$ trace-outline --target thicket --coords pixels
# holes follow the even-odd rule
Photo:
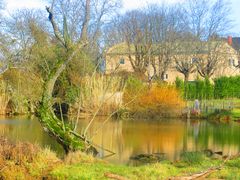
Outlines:
[[[240,98],[240,88],[239,90],[240,84],[240,76],[236,76],[232,77],[222,77],[214,79],[213,83],[210,82],[208,78],[202,79],[204,80],[198,79],[196,81],[184,83],[184,81],[179,78],[176,79],[175,84],[177,89],[181,91],[182,97],[183,97],[187,100],[200,99],[213,99],[234,98]]]

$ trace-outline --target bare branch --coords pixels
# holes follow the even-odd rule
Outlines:
[[[52,7],[50,10],[50,7],[46,7],[47,12],[49,13],[49,17],[48,17],[52,25],[54,31],[55,37],[59,40],[62,45],[66,47],[65,41],[64,40],[55,21],[54,20],[54,16],[52,11]]]

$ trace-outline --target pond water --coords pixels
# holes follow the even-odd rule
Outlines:
[[[121,164],[127,164],[131,163],[130,157],[142,154],[164,153],[165,157],[170,160],[178,160],[182,152],[189,151],[201,151],[209,149],[215,152],[221,152],[225,155],[233,155],[240,152],[240,124],[236,123],[222,124],[212,123],[202,120],[196,120],[188,121],[177,119],[164,119],[152,121],[148,120],[136,120],[122,121],[112,120],[105,124],[104,128],[100,129],[96,135],[95,133],[105,119],[102,118],[95,121],[89,132],[89,136],[93,138],[93,142],[101,147],[117,153],[111,157],[109,152],[105,151],[101,151],[101,155],[106,160],[112,163]],[[14,141],[26,141],[38,144],[43,147],[47,146],[56,151],[60,154],[63,153],[61,147],[44,132],[36,118],[22,117],[0,117],[0,136],[5,136]],[[79,124],[79,132],[87,125],[88,120],[81,120]]]

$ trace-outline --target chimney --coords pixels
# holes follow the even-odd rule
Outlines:
[[[228,36],[228,43],[231,47],[232,45],[233,40],[232,42],[232,36]]]

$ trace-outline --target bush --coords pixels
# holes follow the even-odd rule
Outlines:
[[[163,117],[170,116],[179,116],[181,113],[183,107],[185,107],[185,103],[182,99],[180,93],[175,87],[166,85],[154,85],[149,89],[148,89],[146,84],[144,87],[143,83],[140,91],[139,88],[135,88],[137,89],[131,88],[130,90],[132,96],[129,96],[129,90],[128,88],[127,91],[128,95],[128,99],[132,98],[135,101],[128,106],[131,112],[136,115],[147,116],[165,116]],[[139,87],[140,85],[135,82],[133,87]]]

